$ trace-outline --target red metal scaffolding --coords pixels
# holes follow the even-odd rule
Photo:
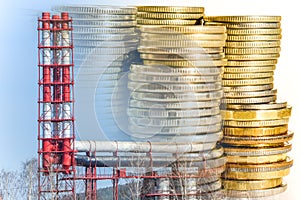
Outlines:
[[[75,142],[73,109],[74,107],[74,97],[73,93],[74,89],[73,41],[72,30],[72,22],[67,13],[62,13],[61,16],[53,14],[52,19],[50,13],[46,12],[38,20],[38,89],[38,166],[38,199],[59,199],[68,198],[75,199],[76,195],[75,186],[75,161],[74,140]]]

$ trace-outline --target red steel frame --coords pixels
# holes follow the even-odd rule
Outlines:
[[[39,69],[38,76],[38,163],[38,199],[76,199],[76,181],[81,180],[85,181],[85,199],[90,200],[97,200],[97,181],[106,180],[112,180],[113,184],[113,199],[118,200],[119,195],[118,190],[119,180],[124,179],[141,179],[145,180],[150,179],[169,178],[173,179],[184,178],[199,178],[208,176],[210,173],[215,174],[220,174],[223,169],[222,167],[208,170],[205,169],[194,175],[180,174],[173,174],[159,175],[153,170],[152,155],[152,149],[147,154],[151,161],[148,169],[148,173],[141,175],[130,175],[126,173],[126,168],[122,168],[118,164],[114,166],[110,175],[100,174],[97,173],[97,164],[91,161],[89,166],[85,166],[85,174],[81,175],[76,175],[75,148],[74,111],[74,79],[73,48],[72,22],[67,13],[62,13],[61,16],[55,15],[51,17],[50,13],[43,13],[43,17],[38,19],[38,65]],[[183,194],[163,194],[155,193],[143,193],[142,197],[151,198],[166,196],[180,196]],[[91,158],[95,157],[97,152],[86,152],[87,156]],[[117,150],[112,157],[119,158]],[[188,194],[187,196],[196,195],[194,194]],[[68,34],[68,38],[63,37]]]
[[[75,139],[74,124],[74,92],[74,74],[73,51],[72,21],[69,17],[67,12],[60,15],[53,15],[51,19],[50,13],[46,12],[38,20],[38,88],[38,166],[38,199],[62,199],[62,197],[67,197],[72,199],[76,199],[75,182],[75,172],[76,174],[74,143]]]

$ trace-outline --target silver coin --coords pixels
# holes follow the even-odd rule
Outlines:
[[[176,135],[167,135],[153,134],[149,135],[135,132],[130,134],[131,138],[132,137],[147,139],[147,141],[154,142],[167,142],[186,143],[196,142],[199,143],[216,143],[221,140],[223,135],[222,132],[206,134],[202,135],[182,135],[184,136]]]
[[[176,75],[174,76],[183,75],[219,75],[223,73],[224,69],[223,67],[219,67],[199,68],[175,68],[163,66],[154,66],[140,65],[132,64],[129,71],[142,74],[153,75],[164,75],[171,76]]]
[[[221,117],[220,115],[215,115],[215,116],[196,118],[173,119],[167,118],[153,119],[141,118],[131,117],[129,118],[129,122],[133,124],[136,124],[144,126],[163,127],[168,127],[187,126],[196,126],[209,125],[221,123],[222,118]]]
[[[164,54],[176,54],[180,55],[187,54],[198,54],[196,53],[202,54],[217,53],[221,53],[223,52],[223,48],[219,47],[220,48],[204,48],[200,47],[188,48],[174,48],[166,47],[162,48],[154,47],[143,47],[139,46],[138,49],[139,52],[144,53]]]
[[[188,54],[184,55],[170,54],[145,54],[144,53],[140,54],[140,56],[142,59],[155,60],[168,60],[172,61],[181,60],[194,60],[192,61],[201,60],[220,60],[225,58],[225,56],[223,53],[213,54]]]
[[[272,96],[257,97],[249,98],[228,98],[228,97],[221,100],[222,103],[225,104],[257,104],[268,103],[276,101],[277,97],[278,96],[274,95]]]
[[[193,93],[166,93],[152,93],[132,92],[131,97],[138,100],[143,100],[161,102],[179,102],[198,101],[204,101],[219,100],[221,99],[223,95],[223,91],[213,91],[213,92]]]
[[[274,155],[285,154],[291,151],[292,149],[292,145],[290,145],[286,144],[285,146],[286,148],[281,147],[263,148],[242,148],[243,151],[240,151],[241,148],[237,147],[225,147],[224,150],[226,155],[233,156],[263,156]],[[228,151],[228,149],[233,149],[231,151]],[[233,151],[234,148],[237,151]]]
[[[219,114],[220,112],[219,108],[200,109],[184,110],[164,110],[160,108],[161,109],[146,109],[132,108],[130,106],[127,110],[127,114],[130,116],[138,117],[142,117],[161,118],[165,118],[169,117],[174,118],[182,118],[199,117],[215,115]]]
[[[188,84],[175,84],[155,83],[147,83],[135,82],[129,81],[128,84],[128,89],[132,91],[138,92],[157,93],[175,93],[196,92],[207,92],[221,90],[222,88],[222,83],[220,82],[212,83],[208,83]]]
[[[137,40],[125,41],[98,41],[88,40],[80,41],[82,40],[78,40],[74,42],[75,46],[82,47],[106,47],[110,48],[119,47],[133,47],[137,46]]]
[[[81,34],[77,33],[79,34],[74,34],[73,38],[74,38],[75,42],[77,40],[101,40],[118,41],[122,41],[133,40],[138,38],[138,35],[134,33],[132,34],[98,34]]]
[[[267,90],[265,91],[249,92],[225,92],[224,95],[225,98],[243,98],[260,97],[269,96],[273,96],[277,94],[277,90]]]
[[[91,20],[108,21],[129,21],[136,20],[136,15],[128,15],[130,14],[123,15],[105,14],[97,14],[89,13],[91,14],[77,13],[70,13],[71,18],[72,16],[73,21],[82,20]]]
[[[197,193],[194,194],[198,197],[198,190],[201,193],[207,193],[214,192],[221,189],[222,188],[222,184],[220,180],[210,183],[204,184],[200,186],[197,187]],[[211,198],[209,199],[213,199],[213,195],[211,193]],[[203,199],[202,197],[201,199]]]
[[[272,188],[269,189],[257,190],[239,191],[235,190],[226,190],[226,193],[227,197],[234,197],[234,199],[231,198],[226,200],[238,200],[242,198],[248,198],[246,199],[253,198],[258,198],[260,199],[264,197],[273,196],[284,192],[287,188],[287,184],[285,183],[282,184],[282,185]],[[274,199],[273,197],[272,199]]]
[[[218,158],[212,159],[208,159],[204,161],[196,162],[179,162],[179,167],[182,164],[187,167],[198,167],[199,170],[207,169],[211,169],[220,167],[225,165],[226,163],[226,157],[220,157]],[[218,185],[221,186],[221,184]]]
[[[103,27],[114,28],[133,27],[138,23],[135,21],[108,21],[90,20],[73,20],[73,26],[74,28],[81,27],[100,27],[105,28]]]
[[[52,10],[59,12],[79,13],[92,14],[101,14],[120,15],[125,15],[127,14],[132,15],[137,13],[137,8],[133,7],[121,7],[113,6],[85,5],[68,5],[64,6],[56,6],[52,7]]]
[[[95,62],[103,62],[103,60],[108,61],[122,60],[126,58],[126,55],[122,54],[124,55],[105,55],[105,56],[90,54],[91,55],[78,54],[80,55],[76,55],[74,61],[83,62],[88,60],[88,59],[92,60],[93,64]]]
[[[174,155],[171,156],[178,158],[175,160],[184,161],[205,161],[205,160],[218,158],[224,155],[224,150],[222,146],[221,145],[217,145],[214,149],[210,150],[196,152],[190,153],[182,153]],[[200,179],[199,182],[201,182]],[[213,182],[212,180],[211,182]]]
[[[220,199],[224,199],[225,195],[225,191],[222,189],[220,189],[218,190],[206,193],[200,193],[200,195],[198,195],[199,199],[204,200]]]
[[[193,39],[200,40],[226,40],[226,34],[164,34],[146,33],[142,32],[140,35],[141,39],[150,40],[156,39],[157,40],[195,40]]]
[[[97,75],[102,74],[113,74],[122,72],[122,67],[115,67],[111,66],[113,67],[108,67],[104,69],[99,70],[99,68],[93,67],[85,67],[84,70],[82,70],[79,72],[83,75],[90,75],[99,74]]]
[[[130,73],[128,74],[128,78],[130,81],[141,82],[148,83],[146,82],[153,83],[187,83],[185,84],[194,83],[207,83],[220,82],[222,79],[221,75],[217,76],[201,76],[203,75],[197,76],[172,76],[154,75],[150,75],[135,73]]]
[[[84,27],[76,27],[73,32],[74,34],[74,35],[78,33],[93,34],[131,34],[135,33],[135,28],[106,28]]]
[[[216,41],[210,40],[212,41],[196,40],[181,40],[183,41],[177,40],[160,40],[152,39],[154,40],[144,39],[140,39],[140,41],[139,45],[142,47],[151,47],[162,48],[166,47],[169,48],[171,47],[176,48],[174,47],[181,48],[188,48],[192,47],[197,48],[197,47],[208,48],[216,48],[225,46],[225,40],[221,41]]]
[[[157,131],[155,132],[155,133],[167,135],[169,134],[174,135],[172,134],[188,135],[199,134],[203,134],[215,132],[219,132],[221,130],[222,126],[219,122],[218,124],[198,126],[188,126],[168,127],[161,127],[159,128],[161,129],[157,130],[157,127],[152,127],[148,125],[146,126],[131,124],[129,124],[129,130],[133,133],[141,133],[151,135],[153,135],[154,131],[153,130]]]
[[[74,51],[75,56],[76,58],[76,54],[81,53],[79,54],[83,54],[90,55],[88,54],[97,55],[118,55],[127,54],[132,51],[136,50],[136,47],[117,47],[111,48],[93,47],[77,47],[79,48],[75,48]]]
[[[130,98],[129,105],[130,107],[143,108],[148,108],[146,109],[153,108],[159,108],[161,107],[163,109],[191,109],[200,108],[198,109],[205,108],[210,108],[219,107],[220,103],[220,101],[218,100],[207,101],[199,102],[201,101],[181,102],[171,102],[173,103],[165,102],[160,102],[148,101],[140,100],[142,101],[131,99]]]
[[[237,86],[227,87],[223,87],[224,92],[249,92],[269,90],[273,89],[273,84],[268,84],[264,85],[250,86]]]
[[[148,60],[144,59],[143,61],[144,65],[150,65],[152,66],[163,65],[171,67],[193,67],[191,68],[198,67],[205,67],[205,68],[209,67],[213,67],[222,66],[226,65],[227,61],[226,59],[220,60],[205,60],[189,61],[185,60],[177,61],[170,61],[152,60]]]

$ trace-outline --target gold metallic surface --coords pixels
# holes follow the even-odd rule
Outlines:
[[[278,119],[289,118],[291,115],[292,107],[289,106],[289,107],[283,109],[265,110],[222,110],[221,113],[224,120],[231,120],[244,121],[263,120],[269,120]]]
[[[278,186],[282,184],[282,178],[279,178],[275,179],[257,180],[247,180],[243,181],[233,180],[223,180],[222,183],[225,189],[234,190],[258,190],[272,188]]]

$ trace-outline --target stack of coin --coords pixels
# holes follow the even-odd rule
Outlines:
[[[226,43],[225,53],[228,60],[228,64],[224,70],[223,81],[225,97],[223,103],[221,112],[224,120],[224,137],[222,141],[223,146],[228,159],[226,171],[223,175],[223,185],[227,192],[228,197],[239,198],[259,198],[274,195],[285,191],[286,185],[281,178],[287,175],[292,164],[292,160],[286,154],[291,150],[291,146],[288,142],[292,139],[293,133],[288,130],[288,123],[291,112],[291,107],[284,102],[276,102],[276,90],[273,90],[273,75],[280,51],[280,46],[281,32],[280,23],[281,17],[277,16],[228,16],[210,17],[208,16],[204,18],[205,24],[220,26],[226,26],[228,35]]]
[[[128,87],[131,91],[128,111],[129,119],[129,127],[132,136],[147,141],[167,142],[166,151],[176,144],[189,144],[193,145],[200,144],[206,145],[211,144],[212,153],[216,151],[216,143],[222,139],[221,120],[219,105],[223,95],[222,86],[222,79],[223,67],[226,63],[223,51],[225,45],[226,27],[202,26],[197,25],[191,26],[176,23],[182,19],[180,12],[184,13],[202,11],[202,8],[193,8],[139,7],[138,10],[144,14],[138,13],[138,17],[153,16],[158,19],[172,19],[168,20],[154,20],[158,25],[151,24],[149,19],[138,23],[147,25],[139,25],[141,35],[138,50],[143,61],[143,65],[131,65],[129,76]],[[224,169],[225,160],[222,153],[215,155],[208,152],[194,152],[190,149],[186,149],[186,153],[178,156],[178,160],[174,164],[169,182],[171,192],[162,199],[171,199],[175,196],[180,199],[196,199],[200,197],[207,199],[220,198],[222,191],[220,182],[220,176]],[[181,155],[195,158],[196,155],[212,157],[205,161],[196,161],[189,162],[180,160]],[[171,12],[176,12],[175,17],[165,17]],[[198,12],[197,18],[201,17],[203,13]],[[170,25],[172,21],[177,25]],[[212,176],[218,177],[212,180]],[[164,194],[156,194],[161,197]],[[159,25],[164,23],[168,25]]]
[[[86,127],[84,134],[81,134],[81,139],[101,139],[122,140],[126,139],[126,134],[120,136],[120,131],[114,120],[113,112],[118,106],[122,107],[124,98],[119,92],[117,95],[115,91],[121,91],[119,83],[122,73],[124,73],[126,67],[125,64],[132,52],[136,51],[138,40],[138,35],[136,32],[136,17],[137,9],[134,7],[92,6],[85,6],[80,5],[76,6],[62,6],[54,7],[53,9],[60,12],[65,11],[69,13],[73,20],[74,47],[74,57],[76,80],[76,92],[78,105],[83,105],[85,109],[80,109],[80,106],[77,107],[78,119],[81,127]],[[100,126],[101,135],[95,129],[90,131],[90,124],[85,121],[81,122],[79,117],[84,116],[89,112],[93,117],[96,113],[97,122]],[[130,68],[127,65],[127,70]],[[124,89],[127,89],[126,84]]]
[[[171,26],[178,25],[183,25],[183,26],[187,25],[191,25],[200,24],[200,20],[204,15],[204,8],[202,7],[180,7],[160,6],[139,6],[138,8],[137,19],[137,23],[140,25],[173,25]]]

